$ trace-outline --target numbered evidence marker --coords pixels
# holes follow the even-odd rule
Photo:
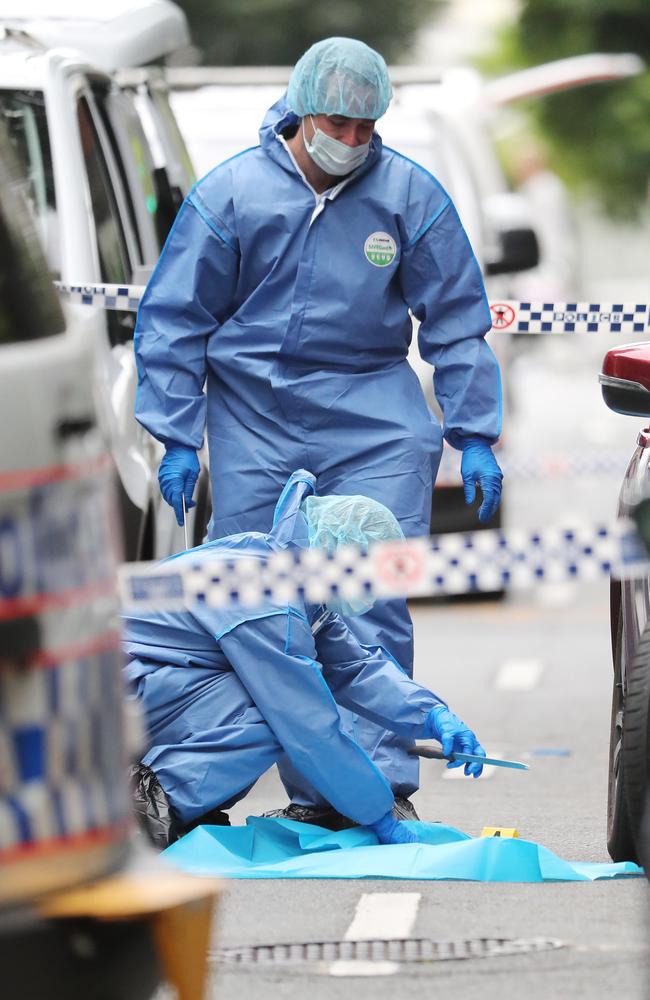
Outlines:
[[[519,838],[518,830],[515,828],[491,827],[485,827],[482,829],[481,836],[482,838],[486,837]]]

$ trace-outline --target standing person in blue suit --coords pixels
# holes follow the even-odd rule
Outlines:
[[[362,647],[340,615],[359,616],[369,612],[374,600],[360,586],[357,596],[329,599],[324,607],[297,598],[288,604],[267,601],[260,607],[216,609],[198,603],[181,611],[125,611],[126,681],[131,694],[142,703],[149,736],[149,747],[133,777],[135,805],[140,821],[154,843],[162,848],[198,823],[229,824],[225,810],[244,797],[253,784],[274,763],[285,755],[300,776],[349,821],[372,827],[381,843],[414,842],[419,836],[399,819],[390,785],[377,766],[342,726],[341,705],[392,731],[405,753],[417,738],[438,738],[446,755],[454,751],[485,755],[473,732],[436,695],[412,681],[383,649]],[[339,546],[353,542],[365,547],[374,542],[404,538],[396,519],[386,507],[363,496],[316,496],[314,475],[300,469],[289,478],[276,507],[270,533],[245,532],[208,543],[172,559],[177,567],[217,559],[264,559],[276,551],[320,546],[332,554]],[[465,765],[466,774],[479,777],[483,766],[477,762]]]
[[[235,532],[270,529],[277,492],[292,469],[303,466],[314,470],[320,493],[364,494],[390,507],[407,537],[428,534],[432,491],[444,439],[461,451],[466,500],[471,504],[478,484],[483,495],[479,518],[488,521],[499,504],[502,476],[491,449],[502,427],[498,364],[484,337],[492,325],[480,271],[451,199],[431,174],[383,144],[373,125],[387,108],[392,92],[384,59],[358,40],[331,37],[312,46],[294,67],[286,95],[269,110],[260,132],[260,144],[219,165],[196,185],[183,205],[141,303],[136,334],[138,372],[137,419],[167,447],[159,475],[162,492],[182,524],[182,498],[190,507],[199,467],[197,456],[207,427],[213,510],[208,536],[212,540]],[[381,645],[411,674],[413,659],[412,623],[404,601],[379,601],[371,612],[348,623],[362,643]],[[408,797],[418,786],[418,761],[406,755],[393,734],[363,720],[354,731],[388,779],[405,816],[416,816]],[[442,429],[430,411],[407,357],[412,331],[411,312],[419,321],[419,353],[434,366],[434,389],[443,414]],[[332,809],[286,765],[280,770],[292,803],[285,815],[321,819]]]

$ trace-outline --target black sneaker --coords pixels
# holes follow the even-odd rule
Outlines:
[[[271,810],[261,814],[265,818],[282,818],[323,827],[336,832],[356,826],[355,822],[343,816],[331,807],[312,807],[291,803],[283,808]]]
[[[178,826],[178,833],[179,837],[184,835],[199,826],[205,825],[208,826],[231,826],[230,821],[227,813],[217,808],[214,808],[196,818],[184,826]]]
[[[286,807],[269,811],[262,814],[264,818],[283,818],[319,826],[336,832],[356,826],[357,824],[330,807],[312,807],[291,803]],[[413,805],[408,798],[401,796],[395,796],[395,801],[392,812],[395,818],[401,820],[418,820],[419,818]]]

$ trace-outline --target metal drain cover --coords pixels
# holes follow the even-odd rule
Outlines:
[[[423,963],[509,956],[557,949],[564,946],[560,940],[539,938],[479,938],[462,940],[436,941],[426,938],[407,939],[294,943],[223,948],[211,952],[210,960],[227,965],[245,966],[258,965],[293,965],[310,963],[365,962]]]

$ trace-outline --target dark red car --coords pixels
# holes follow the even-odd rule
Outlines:
[[[645,843],[650,813],[648,789],[650,776],[650,576],[636,579],[612,580],[610,609],[613,664],[613,689],[610,740],[608,812],[608,850],[613,860],[647,860],[649,844]],[[610,409],[622,414],[650,418],[650,341],[614,347],[606,354],[600,376],[604,401]],[[629,463],[619,496],[618,513],[619,517],[629,517],[643,500],[650,497],[650,427],[646,427],[638,433],[636,448]]]

